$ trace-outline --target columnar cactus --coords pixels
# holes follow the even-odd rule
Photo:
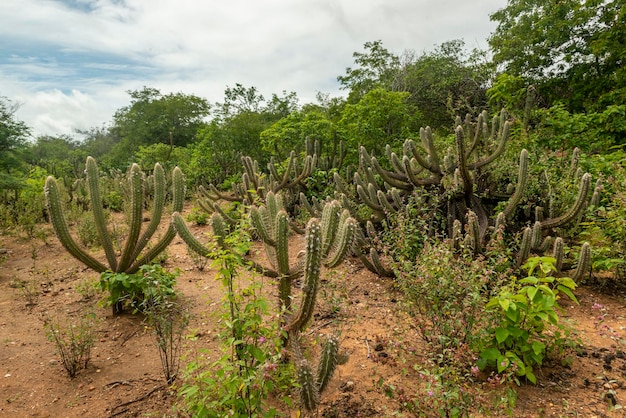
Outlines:
[[[165,187],[165,175],[161,166],[157,163],[154,169],[155,192],[151,220],[147,228],[141,234],[144,193],[143,188],[143,176],[137,164],[131,166],[128,177],[128,181],[131,192],[129,227],[129,233],[120,257],[117,257],[105,219],[100,192],[99,181],[99,172],[94,158],[88,157],[86,162],[87,182],[91,206],[100,241],[104,249],[107,263],[101,262],[77,245],[70,232],[63,214],[61,198],[56,180],[51,176],[46,179],[45,191],[51,222],[60,241],[70,254],[97,272],[103,272],[109,270],[116,272],[135,273],[141,265],[148,263],[157,257],[169,244],[176,234],[175,230],[171,225],[163,236],[147,252],[143,251],[152,238],[160,223],[165,205],[166,192]],[[184,195],[184,183],[181,169],[175,168],[172,175],[173,181],[173,210],[178,211],[182,210]]]
[[[294,264],[290,266],[287,241],[289,233],[289,220],[286,212],[277,205],[275,197],[269,193],[266,206],[252,207],[251,212],[251,220],[255,229],[265,245],[267,255],[272,267],[269,271],[274,271],[280,279],[280,303],[289,309],[291,305],[291,282],[304,274],[306,263],[301,259]],[[322,212],[320,256],[323,264],[328,267],[335,267],[343,261],[352,246],[357,227],[356,221],[350,216],[347,210],[341,211],[341,206],[336,200],[325,204]],[[309,256],[305,252],[305,259]],[[315,224],[309,225],[314,228]]]
[[[106,264],[91,255],[77,244],[71,234],[63,214],[61,198],[56,180],[51,176],[46,179],[45,191],[50,218],[60,242],[69,253],[90,268],[100,273],[110,270],[114,272],[131,274],[137,272],[142,265],[149,263],[165,250],[176,234],[174,227],[170,225],[164,235],[148,250],[144,252],[161,222],[166,198],[164,169],[157,163],[154,169],[154,197],[151,221],[142,233],[142,224],[144,200],[144,177],[138,165],[134,163],[129,170],[128,181],[130,194],[129,211],[129,232],[120,257],[116,254],[106,221],[102,204],[99,182],[99,173],[95,160],[89,156],[86,163],[87,183],[92,210],[100,242],[105,252]],[[181,170],[175,167],[172,174],[173,184],[173,210],[178,211],[182,210],[184,198],[184,182]],[[122,306],[119,301],[112,306],[114,314],[121,312]]]

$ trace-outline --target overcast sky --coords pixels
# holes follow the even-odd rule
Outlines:
[[[468,48],[487,48],[486,38],[495,28],[488,16],[506,5],[506,0],[152,0],[0,0],[0,95],[22,104],[16,116],[33,128],[35,135],[73,134],[76,129],[88,129],[110,123],[114,111],[129,104],[128,90],[137,90],[145,86],[157,88],[163,93],[181,92],[206,98],[211,102],[222,102],[225,88],[240,83],[247,87],[255,86],[267,99],[273,93],[296,92],[302,104],[314,101],[316,91],[344,96],[336,80],[353,62],[352,52],[363,51],[364,42],[380,40],[389,51],[400,55],[404,50],[427,51],[447,40],[463,39]]]

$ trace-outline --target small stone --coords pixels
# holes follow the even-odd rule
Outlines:
[[[349,380],[349,381],[344,382],[340,387],[340,389],[344,392],[349,392],[353,391],[354,387],[354,382]]]
[[[89,386],[88,389],[89,391],[93,391],[95,390],[95,386],[91,385],[93,386]]]

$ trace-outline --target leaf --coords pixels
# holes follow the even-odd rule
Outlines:
[[[497,328],[495,331],[496,339],[498,343],[502,344],[507,339],[509,335],[509,331],[507,329],[503,328]]]
[[[532,343],[532,348],[534,352],[538,355],[542,355],[545,350],[545,344],[541,343],[543,342],[536,341]]]
[[[533,302],[538,291],[538,288],[536,287],[527,287],[527,294],[530,300]]]
[[[526,372],[525,376],[532,384],[536,384],[537,382],[536,376],[533,373],[530,369],[527,369]]]
[[[510,359],[504,356],[500,356],[497,360],[497,367],[498,373],[500,373],[508,368],[510,364]]]
[[[500,351],[494,347],[483,350],[480,355],[481,358],[488,361],[491,360],[497,360],[501,355]]]
[[[566,287],[562,285],[558,285],[557,288],[560,291],[569,297],[569,299],[573,301],[577,304],[579,304],[578,300],[570,289],[571,288]]]
[[[508,311],[510,302],[508,299],[499,299],[499,304],[504,311]]]

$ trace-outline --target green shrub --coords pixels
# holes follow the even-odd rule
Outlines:
[[[115,273],[110,271],[102,272],[100,280],[100,285],[103,291],[108,291],[109,295],[107,301],[107,306],[117,306],[121,312],[125,307],[129,307],[136,311],[143,311],[149,307],[161,303],[175,295],[174,287],[179,271],[170,272],[157,264],[153,265],[144,265],[140,267],[138,272],[133,274],[123,273]]]
[[[478,363],[479,369],[493,368],[500,374],[510,374],[519,385],[518,377],[523,377],[532,383],[536,383],[534,368],[541,366],[551,345],[564,345],[568,332],[559,322],[557,311],[557,296],[560,292],[576,302],[573,291],[577,285],[569,278],[555,278],[551,274],[556,272],[555,259],[551,257],[531,257],[523,267],[528,270],[528,277],[518,280],[514,278],[510,286],[504,288],[487,303],[486,309],[495,315],[493,324],[488,328]],[[555,329],[549,330],[550,325]]]

